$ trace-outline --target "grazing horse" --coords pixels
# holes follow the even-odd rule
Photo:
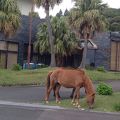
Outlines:
[[[50,75],[55,71],[50,71],[47,76],[47,85],[46,83],[47,89],[49,88],[50,80]],[[53,96],[55,97],[55,91],[57,87],[59,84],[60,83],[56,83],[53,88],[53,94],[54,92]],[[75,89],[74,87],[70,96],[71,100],[73,98],[73,94],[74,94]],[[61,98],[61,97],[58,91],[58,96],[60,100]]]
[[[85,89],[87,101],[89,108],[92,108],[94,103],[95,94],[95,90],[94,90],[92,82],[88,76],[87,76],[83,70],[77,69],[68,69],[61,68],[57,69],[47,75],[50,75],[50,80],[47,80],[46,95],[45,100],[47,104],[48,102],[49,96],[52,89],[54,89],[54,88],[57,83],[56,89],[55,87],[56,102],[59,102],[60,101],[59,96],[59,90],[61,86],[68,88],[75,88],[75,91],[73,97],[72,103],[75,104],[75,98],[77,95],[77,100],[76,104],[79,108],[80,107],[79,100],[80,96],[80,92],[79,92],[81,87],[84,87]]]

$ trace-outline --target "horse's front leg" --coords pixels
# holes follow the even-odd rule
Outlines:
[[[77,94],[77,90],[76,87],[73,95],[72,104],[75,105],[75,99]]]
[[[80,87],[76,87],[73,97],[73,101],[72,99],[73,105],[74,105],[79,108],[80,106],[79,97],[80,99]],[[75,101],[76,98],[76,103]],[[77,95],[77,99],[76,97]]]
[[[74,89],[73,87],[72,92],[70,96],[71,100],[72,99],[75,91],[75,87]]]

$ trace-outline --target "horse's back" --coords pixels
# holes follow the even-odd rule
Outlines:
[[[73,69],[66,69],[61,68],[57,69],[52,73],[51,78],[57,81],[59,81],[57,82],[66,87],[74,87],[79,84],[81,84],[85,81],[83,80],[85,72],[83,70]]]

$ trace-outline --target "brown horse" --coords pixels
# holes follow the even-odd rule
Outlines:
[[[50,82],[50,78],[51,74],[55,71],[50,71],[47,76],[47,84],[46,85],[48,90]],[[55,92],[56,89],[59,84],[60,83],[56,83],[53,88],[53,96],[56,97]],[[70,96],[71,100],[72,99],[74,94],[75,89],[74,87]],[[58,91],[58,96],[60,100],[61,98],[61,97]]]
[[[78,70],[72,69],[74,70],[61,68],[57,69],[50,73],[50,80],[46,80],[50,82],[47,82],[46,96],[45,98],[46,102],[48,102],[49,96],[52,89],[54,89],[55,85],[57,84],[55,91],[56,98],[56,102],[59,102],[60,98],[59,100],[59,90],[61,86],[63,86],[67,88],[75,88],[75,92],[74,93],[72,102],[75,103],[75,97],[76,95],[77,97],[77,101],[76,105],[77,103],[78,107],[80,107],[79,103],[80,93],[80,91],[79,93],[81,87],[84,87],[85,89],[86,94],[87,98],[87,102],[89,106],[89,108],[92,108],[93,106],[95,95],[95,91],[93,87],[92,81],[89,78],[85,73],[83,70],[77,69]]]

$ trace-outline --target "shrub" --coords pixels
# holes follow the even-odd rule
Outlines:
[[[14,64],[12,68],[12,70],[19,71],[23,68],[18,64]]]
[[[94,70],[95,68],[93,66],[87,65],[84,67],[88,70]]]
[[[114,104],[114,108],[116,111],[120,111],[120,103],[116,103],[118,104]]]
[[[97,89],[97,93],[100,95],[112,95],[113,92],[112,87],[104,83],[100,83],[99,85],[98,83]]]
[[[106,72],[105,68],[103,67],[105,66],[99,66],[98,68],[97,66],[97,71]]]

